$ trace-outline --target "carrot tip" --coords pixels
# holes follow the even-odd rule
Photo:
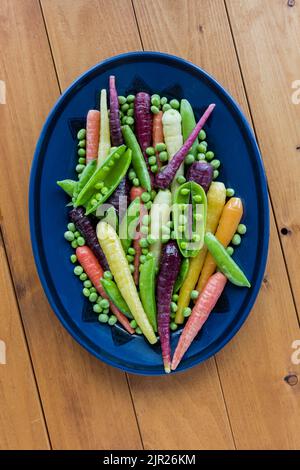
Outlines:
[[[171,370],[170,363],[168,362],[164,362],[164,369],[166,374],[167,372],[167,374],[171,372]]]

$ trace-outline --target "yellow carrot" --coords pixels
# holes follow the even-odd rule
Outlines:
[[[144,310],[135,285],[121,242],[112,226],[102,221],[97,224],[97,235],[99,242],[108,262],[110,270],[114,277],[116,283],[135,320],[145,336],[151,344],[157,343],[157,339],[153,329]]]
[[[233,197],[228,201],[224,207],[215,236],[220,242],[224,247],[227,247],[234,235],[237,229],[238,224],[239,224],[243,214],[243,207],[241,199]],[[200,293],[203,288],[210,277],[214,272],[216,268],[216,264],[213,258],[210,253],[207,253],[203,267],[197,286],[197,289]]]
[[[207,253],[207,249],[205,244],[196,257],[190,259],[190,267],[186,278],[179,292],[178,307],[175,318],[175,322],[179,324],[183,323],[184,319],[183,314],[183,310],[189,305],[191,292],[193,291],[199,278],[200,273]],[[226,199],[226,189],[223,183],[219,182],[212,182],[207,195],[207,214],[206,231],[213,233],[215,233]]]
[[[100,97],[100,114],[101,118],[100,133],[99,145],[98,150],[98,167],[101,166],[104,161],[108,155],[110,150],[111,145],[110,140],[110,131],[108,114],[107,105],[107,94],[105,89],[102,89]]]

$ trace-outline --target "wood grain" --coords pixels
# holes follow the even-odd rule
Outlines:
[[[36,386],[26,343],[11,280],[3,244],[2,236],[0,232],[0,296],[1,300],[0,315],[0,332],[1,350],[4,355],[3,341],[5,345],[6,364],[1,355],[0,363],[0,450],[17,449],[49,449],[49,442],[44,419]]]
[[[213,359],[203,369],[203,374],[199,375],[194,387],[196,395],[203,404],[203,408],[195,407],[187,412],[186,416],[165,413],[161,413],[158,426],[159,409],[170,410],[173,380],[169,382],[165,379],[153,381],[145,378],[133,379],[134,388],[139,390],[136,406],[139,413],[140,407],[145,406],[149,412],[147,423],[142,420],[142,437],[147,448],[156,444],[158,448],[169,448],[182,442],[183,448],[193,445],[200,446],[210,441],[210,447],[232,448],[233,444],[217,373]],[[141,48],[137,27],[134,21],[134,14],[129,1],[89,2],[75,1],[70,9],[70,2],[43,0],[42,4],[51,43],[53,44],[53,53],[58,75],[64,86],[68,79],[72,79],[86,67],[86,61],[90,66],[100,58],[94,46],[86,50],[85,61],[77,63],[72,60],[76,50],[82,48],[82,45],[69,39],[75,35],[78,24],[78,17],[82,15],[84,8],[86,18],[82,26],[84,36],[87,31],[97,44],[99,22],[92,20],[93,16],[98,17],[97,9],[101,10],[102,22],[107,23],[118,8],[123,19],[114,31],[114,40],[110,43],[105,42],[107,48],[102,48],[101,57],[106,57],[118,51],[124,35],[129,31],[132,39],[127,48],[136,50]],[[179,429],[185,428],[189,431],[193,430],[193,438],[190,432],[186,432],[186,437],[179,439],[179,436],[166,435],[164,430],[175,425]],[[59,38],[56,30],[59,17],[62,24],[68,23],[67,31],[72,33],[66,35],[61,29]],[[196,424],[211,415],[214,417],[210,420],[210,431]],[[191,383],[181,383],[183,394],[188,397]],[[68,57],[67,65],[61,62],[61,57]],[[208,389],[215,392],[207,394]],[[159,393],[160,399],[156,401]],[[188,419],[190,423],[186,428]],[[175,382],[179,382],[178,378]]]
[[[300,4],[296,1],[294,7],[289,7],[287,1],[277,0],[267,0],[263,2],[256,0],[246,2],[239,0],[226,0],[247,91],[255,124],[256,131],[264,158],[272,201],[279,229],[287,229],[281,236],[291,282],[297,306],[300,312],[300,278],[299,274],[300,250],[294,248],[300,245],[300,227],[299,218],[300,196],[299,190],[300,170],[300,127],[300,102],[293,104],[292,96],[296,91],[299,102],[300,59],[299,55],[300,43],[299,29],[300,25]],[[292,83],[298,79],[298,90],[292,88]]]
[[[1,78],[7,83],[7,104],[1,107],[1,136],[0,149],[6,163],[2,166],[0,174],[0,187],[2,226],[10,264],[40,391],[52,444],[56,449],[83,448],[140,448],[141,444],[126,378],[124,374],[100,363],[77,345],[60,325],[47,303],[37,277],[31,251],[28,227],[27,193],[29,170],[36,140],[48,111],[60,94],[39,3],[35,0],[28,2],[21,0],[3,0],[1,4],[0,25],[0,48]]]
[[[218,354],[217,361],[226,403],[237,448],[251,449],[258,448],[295,448],[299,443],[299,436],[294,432],[300,425],[299,403],[296,399],[299,389],[292,389],[282,380],[294,366],[290,362],[291,342],[299,336],[299,331],[282,255],[272,213],[271,214],[271,248],[266,281],[248,322],[225,350]],[[134,5],[144,47],[148,49],[164,51],[182,56],[201,66],[216,77],[231,93],[242,107],[249,119],[249,113],[224,3],[220,1],[173,0],[134,0]],[[142,431],[150,425],[153,408],[143,406],[141,414],[137,405],[142,402],[142,392],[139,379],[131,378],[131,384]],[[186,373],[183,378],[190,382],[198,379],[201,369],[196,369]],[[171,419],[167,434],[172,445],[174,437]]]

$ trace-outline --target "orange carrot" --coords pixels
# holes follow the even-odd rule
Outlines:
[[[201,293],[200,294],[189,318],[183,330],[176,348],[172,361],[171,369],[175,370],[196,336],[209,316],[221,294],[227,282],[227,278],[221,273],[217,272],[210,277]]]
[[[100,130],[100,112],[97,110],[89,110],[87,115],[86,130],[86,164],[93,160],[97,159],[98,155],[99,140]]]
[[[135,249],[134,264],[134,269],[133,276],[135,284],[138,285],[139,283],[139,273],[140,257],[142,253],[142,249],[139,242],[143,235],[141,234],[140,230],[140,226],[142,218],[146,213],[144,205],[141,203],[140,209],[140,213],[139,222],[137,226],[137,233],[133,241],[133,248]],[[141,187],[135,187],[133,186],[130,191],[130,195],[131,201],[132,201],[138,197],[142,197],[141,196],[145,190]]]
[[[131,335],[134,331],[125,315],[119,311],[115,305],[111,302],[103,288],[100,280],[103,276],[103,270],[97,259],[89,247],[85,246],[77,247],[76,252],[77,259],[89,278],[92,283],[98,292],[101,296],[109,301],[111,310],[118,320]]]
[[[153,124],[152,133],[153,147],[154,147],[159,143],[163,143],[164,141],[163,127],[162,120],[163,113],[164,112],[160,111],[158,113],[153,115]],[[159,168],[161,167],[161,163],[158,157],[159,152],[156,152],[157,160],[157,164]]]

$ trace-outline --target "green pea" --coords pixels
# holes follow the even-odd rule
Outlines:
[[[245,224],[239,224],[237,228],[237,232],[241,235],[244,235],[246,233],[247,229],[247,228]]]
[[[182,184],[186,182],[186,178],[182,175],[179,175],[176,179],[177,183],[181,185]]]
[[[152,202],[155,198],[157,193],[154,189],[152,191],[151,189],[150,195]]]
[[[210,151],[209,151],[205,153],[206,159],[206,160],[210,161],[213,160],[214,156],[214,152]]]
[[[190,297],[192,300],[196,300],[198,298],[199,294],[200,293],[196,290],[193,290],[190,295]]]
[[[100,315],[98,317],[99,322],[103,323],[107,323],[108,322],[108,318],[109,318],[107,314],[105,313],[100,313]]]
[[[175,312],[171,312],[170,315],[170,317],[173,321],[176,316],[176,313]]]
[[[165,112],[170,109],[171,109],[171,106],[167,103],[165,104],[164,104],[162,108],[163,112]]]
[[[231,257],[234,252],[234,248],[230,246],[229,245],[226,249],[227,252]]]
[[[115,162],[112,158],[108,163],[107,165],[110,167],[114,166],[115,164]]]
[[[143,202],[147,202],[150,201],[151,197],[149,193],[148,192],[144,192],[143,194],[142,192],[141,198]]]
[[[91,201],[91,205],[94,206],[98,205],[97,204],[97,200],[93,198]]]
[[[130,109],[134,109],[134,102],[131,102],[129,106]]]
[[[100,190],[104,185],[104,182],[99,182],[95,184],[94,187],[96,190]]]
[[[69,231],[67,231],[64,233],[64,237],[66,240],[70,242],[74,240],[74,234],[73,232],[68,230]]]
[[[109,301],[106,299],[102,299],[99,304],[103,309],[109,308]]]
[[[86,159],[82,157],[81,157],[78,159],[78,163],[81,164],[85,165],[86,163]]]
[[[140,230],[142,234],[147,235],[148,235],[149,231],[149,228],[146,226],[142,226]]]
[[[168,153],[165,151],[161,151],[159,154],[159,159],[161,162],[165,162],[168,161]]]
[[[151,109],[151,111],[153,114],[157,114],[159,112],[159,108],[157,106],[153,106],[153,104],[150,109]]]
[[[205,159],[205,154],[203,153],[198,153],[197,156],[197,160],[200,161],[204,161]]]
[[[180,105],[179,101],[176,99],[172,99],[170,102],[171,107],[174,109],[179,109]]]
[[[78,147],[83,148],[87,147],[86,146],[86,140],[84,139],[80,140],[78,143]]]
[[[86,155],[86,150],[83,148],[79,148],[77,152],[78,156],[81,157],[85,157]]]
[[[153,244],[157,241],[156,240],[150,233],[147,237],[147,241],[149,245]]]
[[[177,229],[178,232],[182,234],[185,232],[185,226],[183,225],[179,225]]]
[[[155,165],[156,163],[156,158],[153,154],[153,156],[149,157],[149,160],[148,158],[149,165]]]
[[[155,164],[155,165],[150,166],[150,168],[153,173],[157,173],[158,169],[158,165]]]
[[[161,152],[166,150],[166,146],[165,143],[158,143],[157,145],[156,143],[155,149],[157,152]]]
[[[97,301],[98,304],[100,304],[100,303],[103,299],[99,294]]]
[[[134,115],[134,109],[129,108],[127,112],[127,116],[129,117],[133,117]]]
[[[85,166],[86,165],[78,164],[75,169],[77,173],[80,173],[84,170]]]
[[[77,261],[77,256],[74,254],[73,253],[70,257],[71,262],[74,263]]]
[[[150,215],[144,215],[142,219],[142,224],[145,225],[149,225],[150,221]]]
[[[213,178],[214,180],[218,178],[219,174],[219,171],[218,170],[214,170],[213,173]]]
[[[85,297],[89,297],[90,295],[90,290],[87,288],[83,288],[82,292]]]
[[[126,258],[129,263],[132,263],[134,260],[134,256],[130,255],[126,255]]]
[[[80,280],[83,281],[87,280],[87,274],[83,272],[79,277]]]
[[[74,234],[75,238],[77,238],[81,236],[79,231],[75,231]]]
[[[127,121],[127,116],[123,116],[121,119],[122,126],[123,125],[125,125]]]
[[[141,255],[140,258],[140,263],[144,264],[146,261],[146,256],[145,255]]]
[[[199,242],[201,238],[199,234],[196,233],[192,235],[192,241],[195,242]]]
[[[79,247],[80,246],[84,246],[85,244],[85,239],[82,237],[78,237],[77,242]]]
[[[135,255],[135,249],[132,247],[131,246],[128,250],[128,254],[131,255]]]
[[[129,179],[132,180],[135,178],[136,178],[136,174],[134,170],[132,169],[130,169],[128,175]]]
[[[126,101],[126,97],[122,96],[118,96],[118,100],[120,105],[124,105],[125,104],[127,100]]]
[[[207,150],[208,145],[207,141],[204,140],[200,143],[206,147],[206,152]]]
[[[138,335],[142,335],[142,331],[138,326],[135,330],[135,331]]]
[[[173,294],[172,296],[172,300],[175,302],[177,302],[179,298],[179,295],[177,294]]]
[[[133,125],[134,123],[134,118],[130,116],[128,116],[127,119],[126,123],[129,125]]]
[[[193,196],[193,201],[197,204],[201,203],[202,201],[202,197],[199,193],[197,196],[197,194]]]
[[[141,238],[139,241],[139,246],[140,244],[141,248],[147,248],[148,246],[148,242],[146,238]]]
[[[214,169],[218,169],[219,168],[221,163],[220,160],[216,159],[215,159],[210,162],[210,163]]]
[[[207,149],[205,145],[206,144],[201,143],[199,145],[198,143],[197,149],[199,153],[203,153],[205,154]]]
[[[104,186],[105,187],[101,188],[101,194],[105,195],[108,191],[108,188]]]
[[[233,197],[235,193],[235,190],[231,188],[227,188],[226,191],[226,196],[229,197]]]
[[[101,193],[97,193],[96,192],[95,197],[97,200],[98,201],[99,201],[103,198],[102,197]]]
[[[132,181],[133,185],[136,187],[138,187],[140,184],[140,182],[138,178],[134,178]]]
[[[153,254],[153,253],[148,252],[146,256],[146,258],[147,260],[152,259],[154,255]]]
[[[129,103],[133,103],[135,99],[135,95],[131,94],[127,96],[127,102]]]
[[[129,104],[126,103],[121,106],[121,110],[124,114],[125,113],[127,112],[129,108]]]
[[[187,243],[184,241],[183,240],[180,244],[181,247],[184,251],[187,247]]]
[[[241,237],[240,235],[236,233],[233,237],[231,242],[232,242],[233,245],[238,246],[241,242]]]
[[[130,321],[130,325],[134,330],[137,326],[137,324],[136,319],[135,321],[134,319]]]
[[[182,188],[180,191],[180,194],[184,196],[188,195],[190,193],[190,189],[186,188]]]
[[[178,327],[178,326],[175,322],[171,322],[170,324],[170,328],[172,331],[176,331]]]
[[[131,273],[134,273],[135,269],[134,265],[132,264],[130,264],[129,267]]]
[[[89,301],[92,302],[96,302],[98,297],[97,293],[93,292],[89,295]]]
[[[79,130],[77,134],[77,139],[80,140],[84,139],[86,136],[86,129],[83,128]]]
[[[90,292],[97,292],[96,288],[93,286],[90,288]]]
[[[109,279],[109,280],[113,279],[113,277],[112,273],[108,270],[104,272],[104,275],[103,275],[105,279]]]
[[[115,315],[111,315],[109,318],[108,323],[111,327],[112,326],[117,322],[117,317]]]
[[[103,313],[107,315],[109,314],[109,308],[105,308],[104,310],[103,308]]]
[[[102,311],[102,309],[98,303],[96,303],[93,307],[93,311],[96,313],[101,313]]]
[[[84,287],[88,288],[92,287],[92,284],[90,280],[86,280],[86,282],[85,280],[83,284],[84,286]]]
[[[152,201],[148,201],[145,205],[146,209],[149,210],[150,210],[152,205]]]
[[[160,107],[160,97],[157,95],[152,95],[151,100],[151,104],[154,106],[158,108]]]
[[[74,232],[76,231],[76,228],[74,223],[73,222],[69,222],[71,223],[68,223],[67,227],[69,231]]]
[[[124,116],[124,113],[121,111],[119,111],[119,116],[121,120]]]
[[[190,316],[191,312],[191,308],[189,307],[187,307],[183,309],[183,315],[185,318]]]
[[[178,309],[178,307],[176,303],[175,302],[171,302],[171,310],[172,312],[176,312]]]
[[[198,136],[201,141],[205,140],[206,136],[206,131],[205,133],[204,129],[201,129],[201,130],[198,135]]]
[[[142,250],[142,254],[144,255],[148,255],[149,251],[147,248],[143,248]]]
[[[165,97],[162,97],[160,100],[161,107],[162,106],[164,106],[168,101],[169,100]]]
[[[185,164],[190,165],[193,163],[194,163],[195,159],[194,155],[190,154],[188,154],[185,158]]]

